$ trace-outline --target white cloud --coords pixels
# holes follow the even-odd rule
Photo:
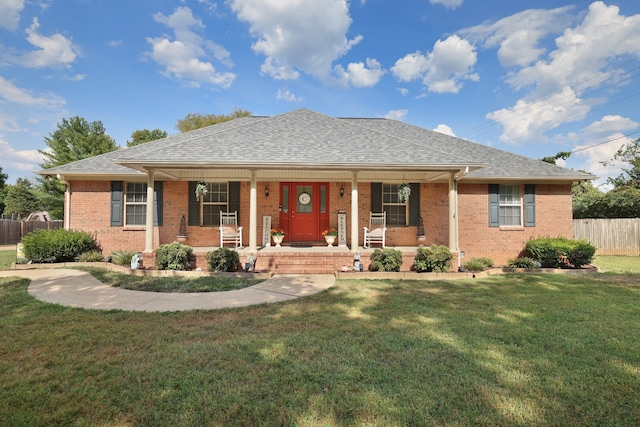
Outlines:
[[[346,71],[340,64],[334,68],[333,63],[363,39],[360,34],[349,40],[346,35],[352,22],[346,0],[283,0],[275,1],[253,0],[230,0],[229,4],[240,20],[248,23],[250,32],[257,40],[252,47],[255,52],[266,57],[260,71],[276,79],[298,79],[301,72],[314,76],[324,83],[348,83],[361,86],[369,86],[376,83],[380,76],[379,63],[369,58],[366,65],[361,63],[348,64]]]
[[[20,18],[20,14],[24,7],[24,0],[2,0],[0,3],[0,27],[4,28],[8,30],[14,30],[18,28]]]
[[[640,124],[632,119],[616,115],[606,115],[601,120],[593,122],[585,128],[584,133],[588,135],[597,136],[603,136],[601,135],[639,128]]]
[[[31,68],[58,67],[69,67],[76,59],[80,52],[79,47],[75,46],[70,39],[58,33],[47,37],[37,33],[40,26],[38,18],[33,18],[32,25],[25,30],[27,37],[27,41],[39,49],[32,51],[23,53],[8,59],[12,62]]]
[[[283,100],[289,102],[299,102],[305,100],[301,97],[298,97],[289,90],[288,87],[286,87],[277,90],[276,97],[277,100]]]
[[[123,41],[121,40],[110,40],[108,43],[109,46],[112,47],[117,47],[122,45],[123,43]]]
[[[164,68],[163,74],[168,77],[184,81],[189,87],[199,87],[202,83],[220,86],[226,88],[232,84],[235,78],[235,74],[228,72],[219,72],[210,61],[211,57],[228,67],[232,65],[229,52],[221,46],[212,41],[203,39],[196,31],[204,29],[204,25],[200,19],[194,16],[188,7],[179,7],[172,15],[166,16],[161,13],[154,14],[154,20],[172,29],[176,39],[172,41],[166,37],[146,38],[147,42],[152,45],[152,51],[147,54],[156,62]]]
[[[456,136],[453,131],[452,128],[444,124],[439,124],[433,131],[452,136]]]
[[[508,74],[505,82],[517,90],[529,90],[526,94],[511,107],[489,113],[487,117],[502,124],[504,131],[500,138],[504,142],[538,142],[546,140],[544,133],[566,123],[584,119],[594,104],[608,102],[604,96],[598,99],[588,99],[588,95],[605,84],[613,89],[612,93],[628,79],[628,72],[619,66],[619,59],[640,58],[640,15],[622,16],[617,6],[608,6],[600,1],[593,2],[576,25],[565,29],[555,40],[555,49],[543,55],[530,65],[526,65]],[[504,54],[502,60],[513,65],[521,65],[529,62],[534,56],[542,53],[535,48],[538,39],[555,31],[560,32],[560,23],[573,20],[569,14],[570,8],[561,8],[548,11],[527,11],[524,15],[506,18],[497,27],[485,32],[485,45],[492,46],[512,39],[512,53],[521,41],[522,56]],[[523,39],[523,34],[532,34],[532,41],[527,44]],[[462,30],[478,35],[481,31]],[[524,17],[533,17],[529,25]],[[544,24],[545,16],[549,22]]]
[[[346,70],[340,65],[336,65],[334,68],[334,73],[339,77],[337,78],[346,85],[350,84],[355,87],[370,87],[375,86],[386,72],[386,71],[382,69],[380,63],[374,59],[366,58],[366,65],[361,62],[349,64]]]
[[[383,117],[387,119],[402,121],[407,114],[408,114],[408,110],[406,109],[401,109],[397,110],[391,110],[384,115]]]
[[[430,0],[431,5],[432,4],[441,4],[448,8],[454,9],[460,6],[463,2],[463,0]]]
[[[600,177],[594,184],[604,186],[605,191],[610,188],[605,184],[608,177],[616,177],[622,173],[622,168],[628,168],[629,164],[610,162],[610,161],[619,149],[633,141],[620,133],[613,133],[602,139],[587,139],[585,144],[574,147],[575,153],[571,156],[578,160],[582,160],[582,164],[580,168]],[[603,161],[608,162],[606,166],[602,164]],[[609,141],[603,144],[602,141]]]
[[[48,94],[40,96],[33,96],[24,89],[19,88],[9,81],[0,76],[0,97],[4,98],[8,101],[12,103],[29,106],[38,106],[53,109],[62,107],[65,103],[65,100],[54,94]]]
[[[429,91],[437,93],[458,93],[462,87],[462,81],[466,80],[479,81],[479,76],[473,72],[473,67],[477,61],[477,54],[470,42],[457,36],[453,35],[444,40],[437,40],[432,51],[424,55],[420,52],[411,53],[398,60],[390,70],[399,81],[410,81],[420,79]]]
[[[481,43],[483,48],[492,48],[498,46],[498,58],[503,66],[527,66],[537,59],[547,51],[538,46],[539,41],[550,34],[561,32],[569,24],[573,18],[568,12],[574,7],[568,6],[551,10],[535,9],[526,10],[494,22],[487,22],[480,25],[460,30],[459,34],[476,43]]]
[[[501,123],[503,127],[503,133],[500,138],[501,141],[509,143],[540,142],[541,136],[545,131],[555,128],[564,123],[582,120],[590,110],[590,106],[577,97],[576,93],[568,86],[561,92],[543,99],[521,99],[512,107],[506,108],[487,114],[487,118]]]
[[[9,170],[17,170],[23,172],[32,172],[37,169],[40,169],[38,165],[44,161],[44,157],[36,149],[24,150],[18,150],[12,147],[9,143],[5,141],[2,135],[0,135],[0,150],[3,154],[3,170],[5,173]]]
[[[409,92],[408,89],[404,88],[398,88],[397,90],[399,91],[401,95],[405,96],[408,95]]]

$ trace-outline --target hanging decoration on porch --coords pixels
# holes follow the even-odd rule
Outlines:
[[[411,188],[409,184],[404,183],[399,185],[398,190],[398,198],[400,203],[403,203],[407,201],[411,193]]]
[[[196,201],[200,201],[199,200],[202,195],[206,195],[208,191],[206,182],[200,181],[196,184],[195,191],[195,193]]]

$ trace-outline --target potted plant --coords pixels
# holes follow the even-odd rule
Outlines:
[[[285,234],[284,230],[280,228],[272,228],[270,231],[271,238],[272,237],[276,247],[281,247],[281,244],[284,238]]]
[[[411,193],[411,188],[409,184],[403,183],[398,188],[398,199],[400,203],[403,203],[407,201]]]
[[[195,191],[195,196],[197,201],[199,201],[199,199],[202,195],[206,195],[208,191],[206,182],[200,181],[196,184]]]
[[[422,220],[422,216],[418,216],[417,229],[417,238],[419,248],[424,246],[424,241],[426,238],[423,219]]]
[[[332,247],[334,242],[337,237],[338,233],[337,229],[333,227],[326,229],[322,232],[322,234],[329,247]]]

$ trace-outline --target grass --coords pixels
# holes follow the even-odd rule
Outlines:
[[[10,269],[12,263],[16,262],[16,251],[15,249],[13,250],[1,250],[0,253],[0,270],[3,270]]]
[[[640,273],[640,257],[636,256],[596,256],[593,261],[592,264],[596,265],[601,271],[605,272],[622,273],[622,274],[629,273],[636,274]]]
[[[286,425],[308,426],[379,425],[638,425],[640,393],[640,275],[608,273],[590,276],[514,274],[471,280],[426,282],[385,280],[375,281],[341,280],[327,292],[290,302],[227,310],[162,313],[83,310],[43,303],[27,295],[27,279],[0,280],[0,384],[0,418],[4,425]]]
[[[241,289],[262,282],[262,279],[255,279],[255,280],[242,278],[218,276],[188,277],[162,277],[134,276],[102,268],[88,267],[77,268],[88,272],[102,282],[114,287],[120,287],[124,289],[143,291],[186,293],[189,292],[217,292]]]

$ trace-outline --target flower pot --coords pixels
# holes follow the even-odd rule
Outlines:
[[[337,236],[333,235],[325,235],[324,237],[329,247],[332,247],[334,243]]]
[[[275,247],[281,247],[281,244],[284,238],[284,235],[272,235],[273,240],[275,244]]]

